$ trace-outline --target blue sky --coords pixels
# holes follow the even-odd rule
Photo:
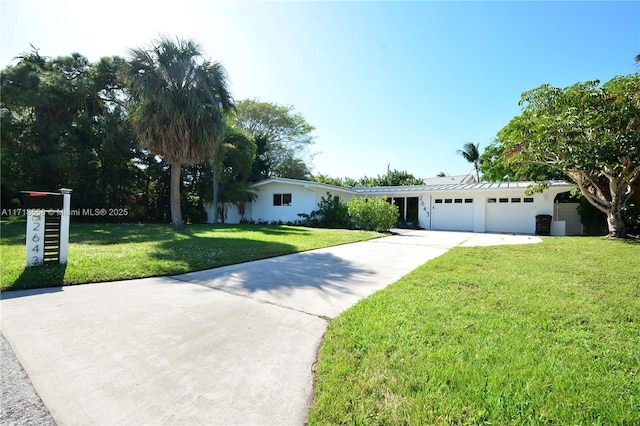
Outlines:
[[[452,175],[470,173],[472,166],[455,153],[466,142],[479,142],[482,150],[520,109],[518,102],[522,92],[546,83],[562,87],[592,78],[606,81],[616,75],[636,72],[634,57],[640,53],[640,2],[303,2],[123,1],[1,0],[1,67],[11,64],[15,56],[30,49],[30,42],[45,56],[56,56],[79,52],[93,61],[104,55],[126,55],[126,48],[146,45],[159,34],[193,38],[201,44],[206,55],[226,66],[235,99],[254,98],[295,107],[315,128],[313,171],[335,177],[358,177],[384,174],[389,166],[425,178],[444,172]]]

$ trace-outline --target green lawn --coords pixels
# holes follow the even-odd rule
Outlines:
[[[375,238],[382,235],[374,232],[319,229],[286,226],[230,225],[191,225],[186,232],[176,233],[167,225],[78,224],[72,223],[70,230],[69,257],[68,265],[49,265],[26,268],[25,222],[0,222],[0,255],[2,259],[0,290],[12,290],[176,274],[330,246]]]
[[[425,264],[393,285],[361,301],[330,323],[319,357],[315,395],[309,420],[310,425],[422,425],[535,424],[588,425],[597,424],[640,425],[640,243],[591,238],[545,238],[543,244],[455,249]]]

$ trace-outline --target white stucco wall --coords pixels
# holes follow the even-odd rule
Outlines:
[[[226,208],[226,218],[224,222],[227,223],[236,224],[240,222],[241,218],[237,208],[234,204],[230,203],[226,203],[225,210]],[[207,215],[207,223],[213,223],[213,212],[212,203],[208,203],[205,207],[205,211]],[[252,203],[245,203],[245,212],[244,216],[247,220],[251,218],[251,213]]]
[[[432,226],[431,221],[431,213],[430,209],[431,203],[431,196],[427,194],[419,194],[418,197],[419,197],[418,210],[419,224],[422,228],[427,229],[431,229]]]
[[[542,194],[525,195],[524,190],[507,190],[503,191],[496,191],[484,196],[485,218],[485,227],[483,231],[476,232],[502,232],[513,233],[534,234],[536,229],[536,216],[542,214],[553,215],[553,200],[558,192],[549,190]],[[532,203],[525,202],[525,198],[533,199]],[[489,203],[489,199],[496,199],[496,203]],[[519,202],[514,202],[514,199],[519,199]],[[506,198],[507,202],[503,202]]]
[[[298,214],[303,213],[307,214],[316,209],[321,199],[328,192],[346,202],[354,196],[401,198],[418,197],[418,223],[423,229],[534,234],[536,229],[536,216],[542,214],[554,215],[554,199],[557,194],[571,189],[570,185],[554,185],[541,194],[525,195],[526,183],[496,184],[483,183],[481,188],[462,185],[461,189],[439,189],[416,187],[409,188],[397,187],[354,190],[329,186],[316,183],[283,179],[276,179],[255,184],[254,188],[257,192],[257,201],[247,204],[245,218],[255,221],[274,222],[272,221],[293,222],[301,220]],[[274,206],[273,194],[291,194],[291,205]],[[241,220],[235,206],[229,205],[227,209],[227,223],[237,223]],[[533,202],[526,203],[524,198],[532,198]],[[210,220],[212,210],[208,207],[207,212]],[[553,232],[560,232],[557,223]],[[497,201],[490,203],[489,198]]]
[[[483,232],[513,233],[534,234],[536,227],[536,215],[545,214],[553,215],[553,201],[558,192],[565,192],[561,190],[548,189],[542,194],[525,195],[525,188],[495,188],[493,189],[469,190],[430,191],[409,193],[405,196],[419,196],[419,216],[420,226],[426,229]],[[396,198],[402,195],[395,192],[387,194]],[[525,203],[524,198],[533,198],[533,203]],[[489,198],[496,199],[496,203],[488,203]],[[422,201],[428,206],[427,210],[423,210]],[[450,204],[444,201],[451,200]],[[514,199],[521,200],[516,203]]]
[[[311,184],[307,185],[294,185],[285,183],[273,182],[258,187],[258,197],[251,207],[251,216],[253,220],[270,222],[273,221],[294,222],[302,219],[298,214],[303,213],[308,214],[312,211],[317,209],[322,197],[326,195],[328,189]],[[273,194],[291,194],[291,206],[273,206]],[[331,194],[339,197],[346,202],[352,195],[338,189],[330,189]]]

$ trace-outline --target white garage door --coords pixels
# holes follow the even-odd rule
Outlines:
[[[434,197],[432,200],[432,229],[437,230],[445,230],[468,231],[473,230],[473,198],[444,198]]]
[[[511,233],[522,233],[531,234],[535,233],[535,210],[534,199],[530,197],[504,197],[500,198],[488,198],[485,212],[486,224],[486,232]]]

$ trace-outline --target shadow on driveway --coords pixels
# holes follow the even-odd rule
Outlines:
[[[308,252],[256,261],[239,265],[234,265],[208,270],[179,275],[171,278],[242,296],[320,316],[335,316],[346,306],[353,303],[358,299],[373,292],[372,285],[376,284],[376,271],[360,266],[354,262],[321,249]]]

